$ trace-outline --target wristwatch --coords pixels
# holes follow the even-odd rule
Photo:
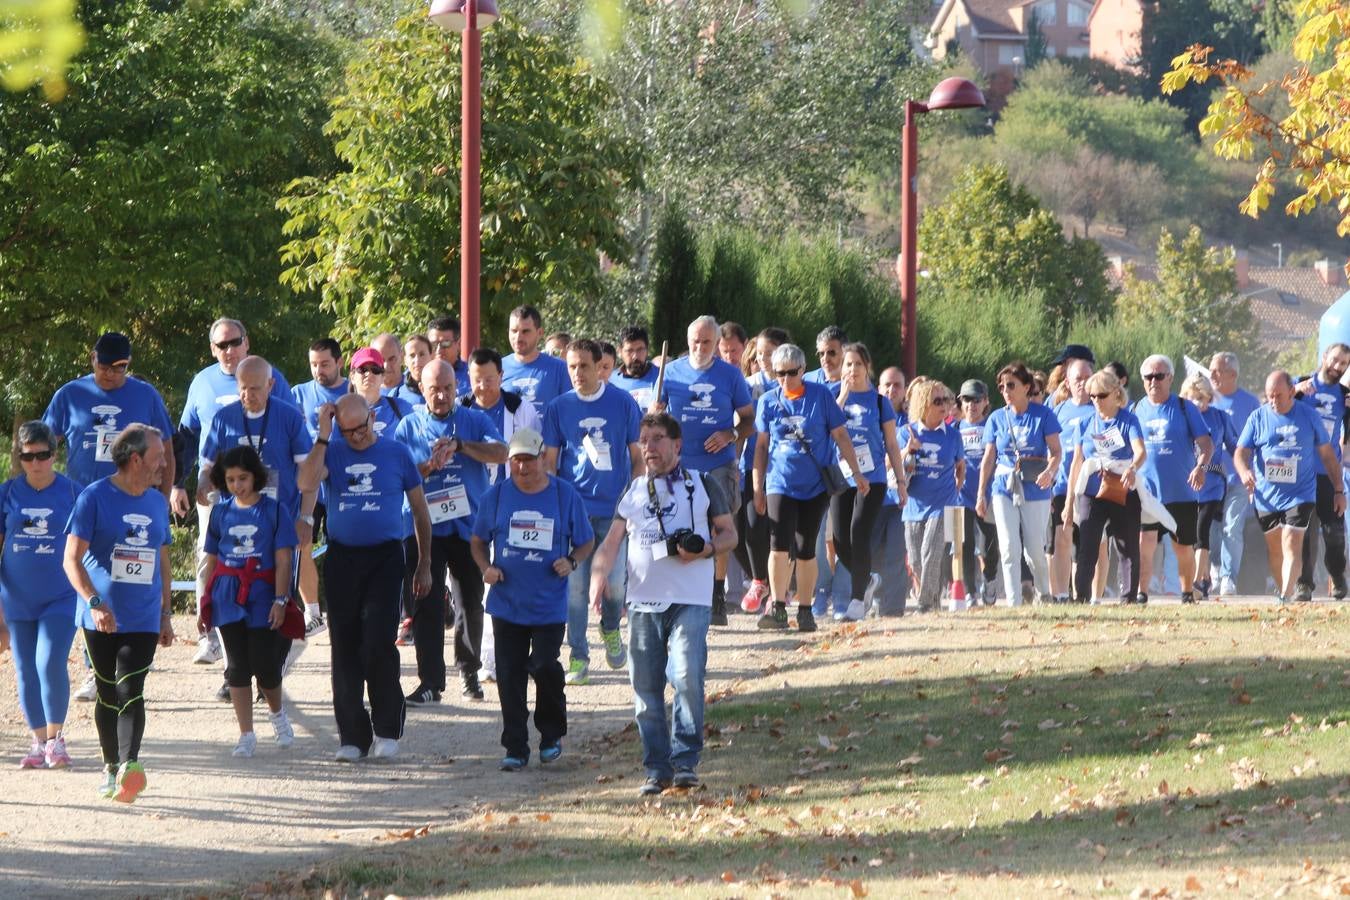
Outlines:
[[[288,600],[288,598],[284,596],[274,598],[273,605],[280,606],[285,606]]]
[[[570,564],[573,571],[577,571],[579,564],[572,554],[569,553],[564,557]]]
[[[104,602],[100,596],[96,594],[90,596],[87,602],[90,609],[93,610],[100,608]]]
[[[315,525],[315,519],[313,515],[309,514],[303,514],[298,517],[300,521],[301,521],[311,526]]]

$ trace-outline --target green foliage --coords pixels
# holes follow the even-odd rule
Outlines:
[[[1168,2],[1145,4],[1141,36],[1141,65],[1146,98],[1160,98],[1162,77],[1171,69],[1172,59],[1196,43],[1214,47],[1218,56],[1249,64],[1267,50],[1263,4],[1254,4],[1246,0],[1168,0]],[[1209,101],[1209,91],[1202,86],[1193,85],[1168,96],[1168,102],[1184,110],[1189,132],[1205,116]]]
[[[333,175],[296,180],[278,205],[287,213],[283,281],[299,292],[318,288],[323,308],[337,316],[340,336],[362,340],[384,328],[401,332],[420,325],[433,313],[454,305],[460,278],[460,92],[459,39],[441,32],[420,9],[397,23],[394,35],[370,40],[347,70],[345,92],[335,100],[327,130],[346,169]],[[637,147],[604,128],[599,115],[619,100],[611,89],[557,37],[523,26],[518,18],[508,14],[483,36],[482,189],[482,295],[484,343],[505,346],[506,313],[521,302],[542,306],[550,296],[578,302],[593,300],[601,289],[599,254],[621,261],[629,252],[617,218],[626,192],[637,188]]]
[[[1293,373],[1295,377],[1317,370],[1320,365],[1320,356],[1318,352],[1319,334],[1315,331],[1302,342],[1287,349],[1274,360],[1272,367],[1281,369]],[[1245,380],[1257,384],[1264,377],[1265,369],[1257,370],[1248,375],[1244,368]]]
[[[943,289],[939,286],[925,283],[921,287],[918,304],[918,372],[943,381],[955,391],[966,378],[978,378],[990,385],[993,376],[1002,366],[1013,360],[1022,360],[1034,369],[1045,365],[1059,347],[1056,331],[1046,310],[1046,299],[1043,291],[1036,289],[1026,291],[1005,287],[975,292]]]
[[[89,44],[68,72],[69,94],[58,105],[30,92],[0,102],[0,334],[9,350],[0,361],[1,409],[10,416],[40,413],[55,386],[88,369],[88,349],[100,330],[126,330],[134,340],[136,369],[156,382],[171,403],[205,358],[207,325],[224,312],[249,323],[255,349],[287,365],[276,353],[285,345],[297,364],[304,358],[295,338],[321,327],[307,302],[283,304],[276,257],[283,219],[274,209],[275,197],[292,177],[328,170],[335,163],[320,128],[327,115],[325,86],[335,74],[336,50],[302,26],[260,12],[252,2],[169,3],[162,0],[89,0],[81,6]]]
[[[697,242],[683,210],[678,204],[670,204],[663,212],[657,230],[653,267],[653,298],[649,319],[652,344],[659,347],[663,341],[671,341],[675,347],[684,347],[687,324],[702,313],[697,305],[701,298],[696,293],[699,281],[697,270]]]
[[[1133,319],[1117,313],[1105,318],[1086,318],[1075,321],[1066,335],[1066,342],[1082,344],[1092,349],[1100,367],[1110,361],[1120,361],[1131,374],[1131,381],[1137,385],[1139,365],[1150,355],[1158,353],[1168,356],[1177,368],[1181,368],[1186,342],[1185,332],[1176,321],[1167,317],[1151,319]]]
[[[1033,8],[1029,14],[1026,27],[1025,66],[1027,71],[1032,70],[1047,59],[1047,42],[1037,14]]]
[[[919,227],[919,245],[924,265],[945,291],[958,294],[976,294],[1001,288],[1023,293],[1039,288],[1044,298],[1051,334],[1057,337],[1076,315],[1098,315],[1109,309],[1114,296],[1105,275],[1105,260],[1099,245],[1085,238],[1065,239],[1058,221],[1026,189],[1015,186],[1002,166],[971,166],[962,173],[946,200],[927,211]]]
[[[66,88],[64,78],[65,67],[84,44],[84,31],[75,17],[76,0],[0,0],[0,87],[10,91],[19,91],[41,83],[48,99],[55,100],[64,95]]]

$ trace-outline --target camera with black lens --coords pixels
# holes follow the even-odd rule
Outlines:
[[[668,556],[678,556],[679,550],[683,549],[688,554],[697,555],[703,552],[706,540],[691,529],[685,528],[679,530],[667,537],[666,542]]]

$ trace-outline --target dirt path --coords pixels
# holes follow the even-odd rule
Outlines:
[[[337,741],[330,704],[327,636],[319,636],[294,668],[285,685],[297,739],[291,750],[275,748],[260,705],[259,751],[250,761],[230,757],[237,731],[229,705],[213,699],[221,680],[220,667],[191,664],[195,645],[182,643],[160,651],[147,685],[149,719],[142,754],[150,782],[146,791],[132,807],[98,799],[99,765],[91,703],[72,702],[66,732],[75,765],[67,771],[19,770],[16,763],[30,740],[16,702],[12,660],[0,656],[0,896],[46,897],[152,895],[263,880],[278,869],[295,870],[353,848],[366,848],[393,832],[461,819],[480,803],[505,804],[542,795],[555,783],[595,777],[596,756],[581,751],[586,741],[617,730],[632,720],[631,696],[625,671],[593,670],[589,687],[568,688],[569,734],[563,759],[543,770],[535,759],[524,773],[498,772],[500,717],[492,684],[483,703],[461,700],[454,688],[445,704],[410,711],[401,757],[391,763],[344,764],[332,760]],[[799,644],[795,637],[757,633],[751,616],[735,616],[732,629],[715,631],[710,648],[709,694],[736,678],[752,676]],[[604,762],[604,771],[640,784],[640,758],[632,753]],[[404,689],[415,686],[413,649],[402,649]],[[180,635],[190,634],[190,619],[180,616],[174,625]],[[72,663],[72,684],[77,687],[84,674]]]

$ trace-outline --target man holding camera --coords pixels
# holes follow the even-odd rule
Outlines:
[[[657,795],[670,786],[692,788],[700,785],[696,772],[703,744],[704,684],[715,555],[729,551],[737,540],[731,509],[719,482],[680,465],[681,429],[677,419],[666,413],[650,413],[641,418],[639,443],[647,473],[636,477],[620,499],[612,526],[594,557],[590,583],[591,603],[597,614],[605,598],[609,575],[626,540],[628,578],[630,679],[635,693],[635,717],[642,742],[647,779],[639,790],[642,796]],[[668,668],[674,690],[673,715],[667,716],[664,698]]]

